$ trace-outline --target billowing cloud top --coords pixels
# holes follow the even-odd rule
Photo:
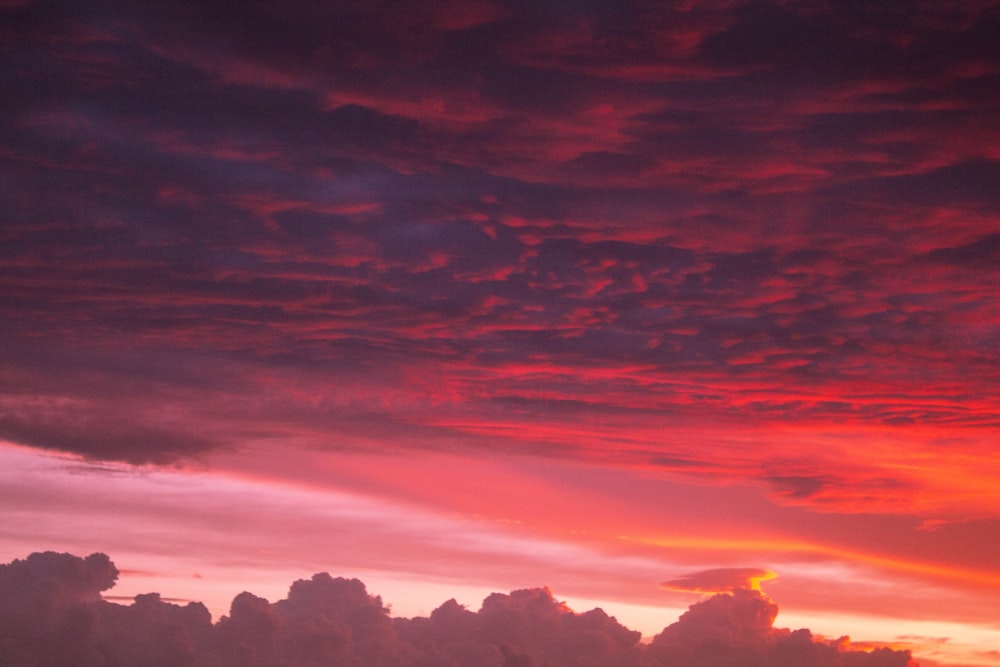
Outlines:
[[[743,589],[699,602],[646,646],[639,643],[639,633],[627,629],[599,609],[577,614],[555,598],[546,587],[487,596],[478,612],[470,611],[450,599],[425,618],[392,618],[379,597],[369,594],[361,581],[319,574],[291,585],[287,598],[273,603],[245,591],[233,600],[230,613],[214,624],[201,603],[171,604],[154,593],[137,596],[129,607],[102,601],[96,593],[112,586],[117,571],[106,556],[96,553],[85,559],[47,551],[0,567],[0,645],[9,664],[47,665],[155,664],[162,665],[283,665],[346,664],[397,666],[509,667],[519,665],[647,667],[677,665],[780,667],[809,664],[818,667],[908,667],[909,652],[880,649],[870,652],[848,650],[845,640],[833,643],[814,640],[808,630],[787,631],[771,627],[778,607],[758,592]],[[27,605],[44,612],[30,615]]]

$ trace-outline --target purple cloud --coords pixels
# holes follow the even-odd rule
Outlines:
[[[808,630],[791,631],[772,628],[779,607],[756,591],[742,587],[696,604],[645,646],[639,636],[599,609],[577,614],[544,587],[487,596],[478,612],[470,611],[450,599],[425,618],[391,618],[388,608],[357,579],[335,578],[323,573],[293,583],[286,599],[273,603],[244,591],[233,600],[229,614],[213,625],[209,613],[201,603],[171,604],[154,593],[138,595],[129,607],[101,600],[99,592],[112,587],[118,571],[103,553],[84,558],[48,552],[0,566],[0,612],[4,621],[0,633],[5,656],[25,665],[58,665],[69,659],[81,664],[241,665],[251,663],[299,665],[345,663],[407,667],[430,664],[457,666],[561,665],[631,667],[680,664],[714,666],[781,667],[803,664],[837,667],[908,667],[909,652],[880,648],[870,652],[847,650],[844,643],[815,641]],[[760,576],[759,570],[715,570],[692,576],[700,581]]]

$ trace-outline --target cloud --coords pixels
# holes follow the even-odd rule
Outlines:
[[[789,631],[772,628],[779,607],[757,591],[742,587],[696,604],[646,646],[639,642],[640,637],[598,608],[577,614],[545,587],[490,594],[476,613],[450,599],[426,617],[393,618],[379,596],[370,594],[361,581],[320,574],[293,583],[286,598],[274,603],[245,591],[233,600],[229,613],[214,624],[201,603],[171,604],[155,593],[138,595],[128,607],[101,599],[98,593],[112,586],[118,571],[103,553],[83,558],[47,551],[0,567],[0,641],[5,657],[24,665],[99,664],[225,665],[266,664],[357,664],[408,667],[439,665],[453,667],[508,667],[512,664],[593,667],[645,667],[676,664],[712,666],[779,667],[808,664],[820,667],[907,667],[910,653],[882,648],[869,652],[849,650],[845,639],[832,643],[814,640],[808,630]],[[734,569],[706,571],[687,578],[702,581],[760,577],[764,570]]]
[[[217,446],[211,439],[192,433],[187,428],[168,428],[135,422],[133,417],[112,413],[105,413],[103,407],[92,410],[80,410],[80,406],[62,405],[53,410],[6,412],[0,412],[0,438],[19,444],[76,453],[90,459],[123,461],[135,464],[155,463],[160,464],[170,463]]]
[[[697,572],[675,579],[664,582],[660,585],[668,590],[707,593],[734,592],[741,589],[759,591],[761,582],[773,579],[778,576],[770,570],[755,568],[720,568]]]
[[[418,2],[401,14],[382,2],[288,10],[248,5],[238,24],[213,10],[97,4],[55,13],[46,2],[3,7],[8,106],[0,113],[0,186],[8,206],[0,244],[1,350],[18,384],[5,382],[11,403],[30,386],[88,405],[54,415],[31,409],[3,416],[0,435],[21,443],[140,463],[173,464],[246,441],[236,424],[356,447],[355,423],[374,420],[401,426],[364,446],[492,448],[499,438],[477,437],[501,421],[508,446],[615,465],[687,459],[680,414],[710,426],[731,419],[763,444],[781,423],[809,430],[802,438],[782,438],[782,461],[815,461],[816,470],[767,469],[783,502],[854,511],[896,509],[929,484],[906,465],[910,444],[875,458],[849,445],[825,455],[812,445],[835,425],[863,444],[889,428],[933,455],[939,436],[972,461],[985,416],[995,414],[992,267],[995,262],[996,103],[995,2],[942,11],[914,1],[849,13],[834,5],[721,1],[654,8],[636,2],[610,12],[592,4]],[[733,465],[730,450],[699,466],[704,478],[758,480],[762,461]],[[222,397],[214,375],[222,367],[240,377]],[[883,480],[872,503],[851,500],[871,480]],[[867,469],[852,477],[843,461],[866,461]],[[160,411],[193,426],[188,430],[158,419]],[[129,369],[112,366],[118,355],[135,361]],[[531,410],[504,412],[519,401]]]
[[[21,608],[30,603],[46,616],[77,604],[98,601],[101,592],[113,587],[119,571],[105,554],[96,553],[82,559],[65,553],[44,552],[30,554],[27,558],[0,565],[0,597],[6,609]]]
[[[983,269],[995,266],[1000,259],[1000,234],[990,234],[965,245],[954,247],[942,247],[929,252],[922,259],[964,267]]]
[[[997,438],[997,216],[1000,5],[996,1],[859,3],[723,0],[657,3],[411,1],[406,12],[382,1],[241,6],[239,19],[209,4],[11,1],[0,3],[0,59],[4,103],[0,109],[0,438],[101,460],[181,466],[256,456],[247,466],[263,472],[318,452],[396,453],[415,460],[433,449],[472,459],[522,453],[716,488],[753,488],[785,510],[957,520],[996,516]],[[995,552],[902,540],[869,542],[933,563],[946,548],[961,562],[988,560]],[[840,543],[860,541],[850,529],[821,532],[804,521],[788,530]],[[524,502],[516,516],[528,523],[542,511]],[[461,513],[469,501],[454,494],[447,509]],[[602,502],[580,494],[588,512]]]
[[[119,573],[107,555],[96,553],[82,559],[67,553],[44,552],[31,554],[27,558],[0,565],[0,654],[8,663],[31,665],[58,664],[55,658],[70,654],[67,645],[73,642],[76,627],[89,625],[93,619],[94,609],[102,604],[100,592],[112,588]]]
[[[910,652],[881,648],[868,652],[845,649],[846,641],[830,643],[814,640],[809,630],[803,629],[792,631],[774,628],[773,623],[779,607],[758,591],[742,588],[695,604],[676,622],[655,637],[648,647],[648,654],[653,664],[755,667],[791,667],[795,665],[808,665],[818,667],[912,667]]]

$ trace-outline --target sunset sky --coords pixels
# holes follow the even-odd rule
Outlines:
[[[758,586],[781,608],[776,625],[911,650],[922,666],[987,666],[1000,660],[1000,1],[732,0],[650,2],[442,0],[216,4],[0,0],[0,561],[44,550],[108,554],[122,572],[111,598],[157,591],[166,599],[203,600],[217,619],[240,590],[279,600],[293,580],[319,572],[360,578],[401,615],[425,615],[451,597],[475,610],[489,592],[544,585],[575,610],[598,606],[650,638],[706,594]]]

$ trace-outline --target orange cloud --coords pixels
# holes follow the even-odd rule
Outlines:
[[[760,591],[761,582],[775,579],[777,574],[769,570],[757,568],[718,568],[691,573],[678,578],[660,583],[663,588],[674,591],[704,593],[723,593],[741,589]]]

